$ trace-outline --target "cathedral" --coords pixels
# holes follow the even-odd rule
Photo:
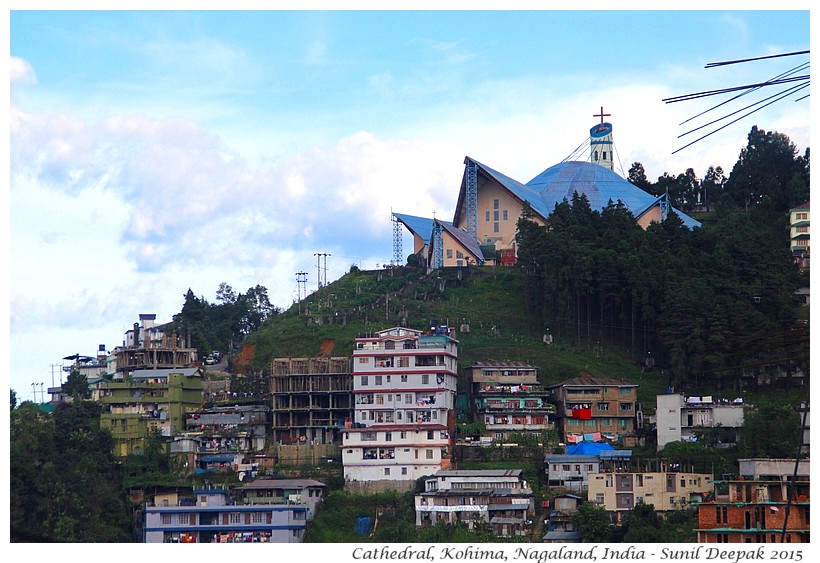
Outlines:
[[[622,203],[632,214],[638,224],[645,228],[652,222],[662,222],[671,213],[677,215],[688,228],[700,227],[699,222],[671,206],[667,194],[654,196],[633,185],[614,171],[614,149],[611,124],[603,121],[602,109],[601,122],[590,128],[588,161],[568,160],[548,168],[526,183],[519,182],[469,157],[464,160],[465,166],[456,207],[452,221],[393,213],[394,231],[394,259],[400,264],[402,226],[412,234],[414,243],[413,251],[429,269],[469,265],[511,265],[515,263],[516,249],[515,245],[516,225],[526,202],[532,210],[532,220],[543,225],[556,206],[564,200],[572,201],[574,193],[586,196],[592,209],[602,210],[612,201]]]

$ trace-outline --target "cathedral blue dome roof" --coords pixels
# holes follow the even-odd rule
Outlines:
[[[632,184],[614,172],[595,163],[579,161],[562,162],[547,169],[525,184],[528,189],[538,193],[538,198],[527,198],[533,208],[545,217],[549,216],[557,204],[566,199],[571,202],[575,192],[586,195],[592,210],[603,210],[611,201],[616,204],[619,200],[637,219],[664,196],[654,196]],[[700,226],[699,222],[677,210],[670,210],[677,214],[689,228]]]

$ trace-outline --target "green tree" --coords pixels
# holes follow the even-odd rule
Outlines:
[[[78,399],[90,398],[90,389],[87,376],[75,368],[72,368],[66,380],[62,386],[62,391],[69,396]]]
[[[584,542],[593,543],[608,542],[613,528],[613,526],[605,509],[600,506],[590,502],[583,502],[572,517],[572,522],[575,530],[581,533]]]
[[[769,401],[758,404],[755,408],[746,408],[743,425],[739,431],[738,440],[738,455],[743,458],[790,458],[796,455],[801,438],[800,433],[801,417],[792,404]]]

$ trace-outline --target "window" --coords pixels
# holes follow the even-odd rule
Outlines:
[[[605,501],[605,497],[603,493],[596,493],[596,497],[595,502],[598,504],[603,505]]]
[[[251,516],[251,522],[254,523],[262,523],[263,518],[261,517],[263,516],[261,512],[253,512]]]
[[[376,376],[375,377],[375,385],[382,385],[382,380],[383,380],[382,376],[378,375]]]
[[[493,209],[499,209],[500,205],[500,201],[498,199],[494,199],[493,202]]]
[[[400,376],[400,380],[403,384],[404,383],[408,382],[408,376],[406,375],[402,375]],[[407,358],[401,358],[399,363],[401,364],[401,360],[407,360]],[[400,366],[402,367],[406,367],[408,366]]]
[[[390,474],[390,468],[384,468],[384,474],[385,476],[389,476]]]
[[[171,524],[171,520],[172,516],[170,513],[165,513],[161,514],[161,523],[164,524]]]
[[[178,516],[178,520],[179,524],[189,524],[189,519],[190,515],[187,513],[180,513]]]
[[[602,157],[605,161],[607,157],[607,155],[606,151],[603,151],[602,153]]]
[[[433,431],[427,431],[427,438],[428,440],[432,440],[434,439],[434,435]]]
[[[446,252],[446,258],[451,259],[453,258],[453,253],[452,249],[447,249]]]
[[[386,432],[385,435],[385,441],[392,441],[392,432]]]
[[[413,402],[413,395],[411,394],[405,394],[405,403],[408,404],[412,404]]]
[[[359,357],[358,359],[358,363],[362,364],[366,364],[369,363],[369,358],[367,357]]]
[[[376,397],[376,404],[378,405],[382,405],[384,402],[384,398],[382,394],[377,394]]]
[[[388,375],[386,377],[386,382],[389,383],[391,382],[391,377],[392,376]]]
[[[433,459],[433,450],[431,449],[427,449],[426,452],[426,459]]]
[[[407,469],[406,467],[402,467],[401,470],[401,474],[403,475],[407,475],[408,473]]]
[[[490,220],[490,211],[486,211],[485,214],[485,221],[489,222]]]
[[[609,403],[607,402],[598,402],[597,407],[598,411],[608,411],[609,409]]]
[[[493,227],[493,232],[496,233],[500,232],[500,226],[498,222],[494,222]]]
[[[460,251],[456,251],[456,258],[459,259],[463,259],[464,257],[463,253]]]
[[[229,523],[232,524],[240,524],[241,522],[241,517],[240,513],[236,512],[232,512],[230,513],[229,514]]]
[[[631,412],[633,407],[632,403],[621,403],[620,406],[620,411],[623,412]]]
[[[368,384],[368,376],[361,376],[361,385],[363,386],[367,386]]]
[[[502,217],[504,221],[508,220],[508,210],[503,210],[502,213]]]
[[[493,212],[493,220],[495,221],[499,221],[499,211],[497,210]]]
[[[422,374],[421,380],[422,384],[429,384],[429,380],[430,378],[429,374]]]

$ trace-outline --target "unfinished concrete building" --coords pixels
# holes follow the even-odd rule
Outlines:
[[[353,381],[351,373],[351,361],[349,357],[319,357],[308,358],[275,358],[272,362],[271,378],[272,414],[272,431],[276,441],[281,444],[331,444],[340,442],[339,432],[353,417]]]
[[[113,379],[119,382],[137,370],[154,370],[188,368],[193,367],[197,364],[197,350],[190,345],[182,336],[175,333],[173,323],[156,325],[156,314],[139,314],[140,322],[133,325],[133,329],[126,331],[122,346],[116,347],[111,354],[115,357],[116,372]]]

